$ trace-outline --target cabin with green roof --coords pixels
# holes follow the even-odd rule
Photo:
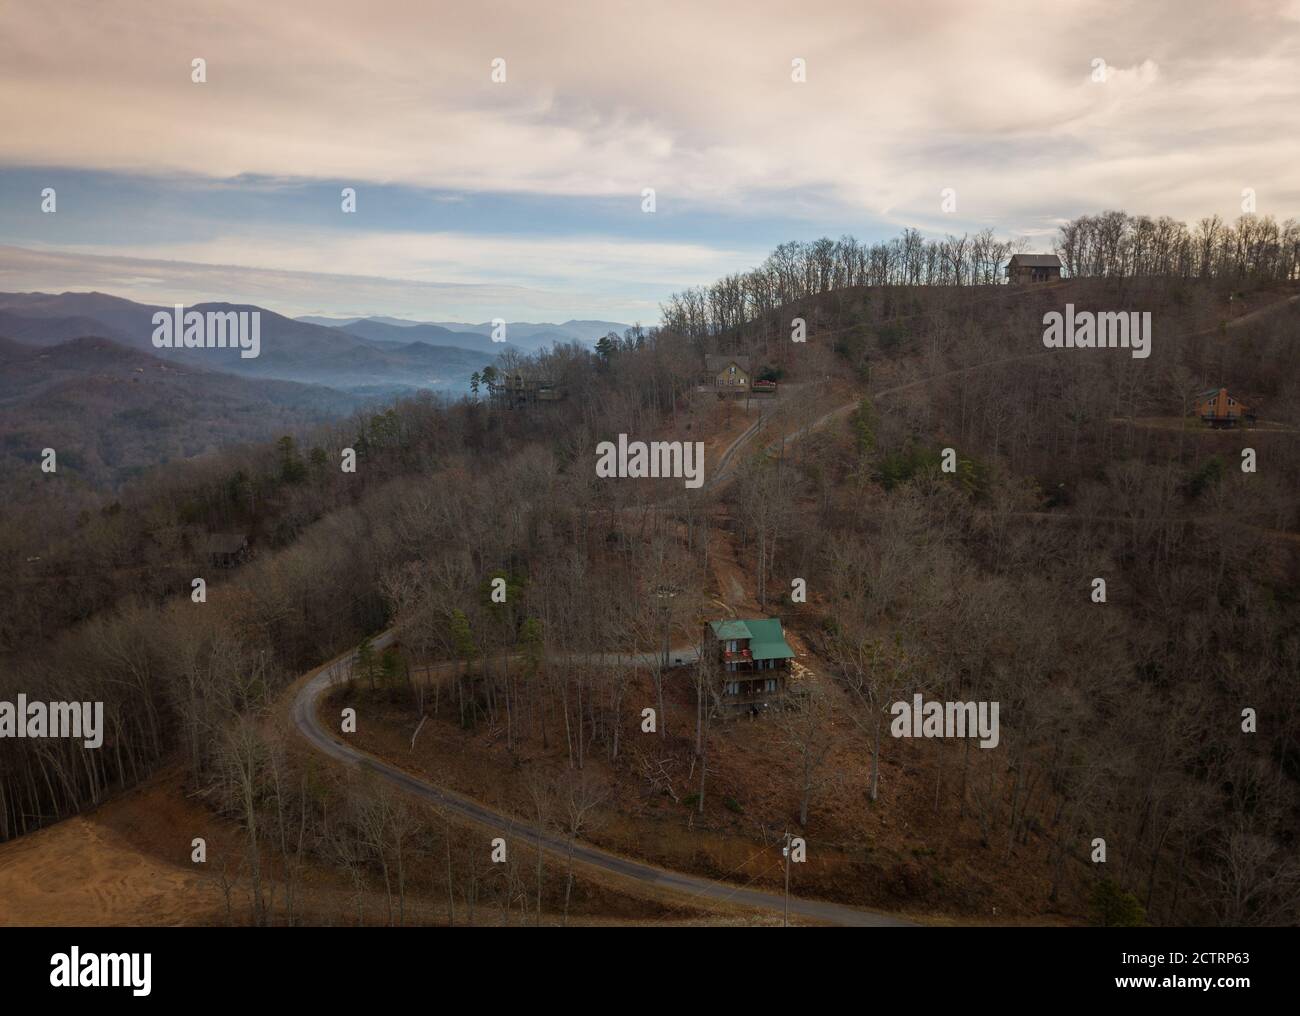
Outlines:
[[[708,622],[705,629],[705,650],[708,657],[717,663],[721,681],[720,698],[724,711],[734,714],[747,711],[756,713],[785,698],[790,671],[790,661],[796,655],[785,639],[779,619],[734,619]]]

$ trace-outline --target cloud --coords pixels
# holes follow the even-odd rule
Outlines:
[[[347,315],[387,314],[427,320],[452,319],[479,321],[498,317],[539,320],[594,316],[652,324],[659,320],[659,301],[678,286],[667,282],[655,288],[630,281],[614,270],[615,261],[631,254],[594,246],[583,255],[590,263],[608,255],[611,278],[603,280],[572,270],[575,277],[539,287],[479,281],[445,281],[456,273],[433,266],[398,276],[384,275],[382,269],[411,269],[413,264],[391,249],[369,263],[369,272],[353,274],[350,270],[367,261],[365,252],[385,250],[392,237],[380,234],[353,251],[332,236],[320,236],[318,247],[285,243],[283,250],[267,249],[266,265],[299,264],[307,267],[289,268],[221,262],[222,241],[190,248],[193,256],[211,255],[212,261],[187,260],[181,248],[158,247],[152,256],[104,255],[85,250],[34,249],[0,244],[0,291],[101,291],[151,304],[194,303],[216,300],[253,303],[290,316],[316,313]],[[513,246],[520,265],[531,264],[540,275],[547,257],[546,246],[504,243],[479,247],[473,256],[490,262],[493,249],[504,255]],[[731,268],[704,268],[705,279]],[[523,268],[502,274],[524,276]],[[314,256],[304,261],[301,253],[310,250]]]
[[[154,262],[177,261],[323,274],[388,277],[411,282],[477,284],[494,275],[509,277],[525,285],[556,286],[568,281],[585,285],[638,283],[672,287],[691,284],[694,279],[746,268],[767,254],[765,250],[728,250],[687,243],[660,243],[614,240],[607,237],[516,237],[447,232],[428,233],[297,229],[288,238],[277,229],[248,228],[207,239],[112,245],[115,256]],[[98,246],[66,245],[63,250],[84,254],[100,254]]]
[[[1234,215],[1243,186],[1257,190],[1261,211],[1288,216],[1300,209],[1300,74],[1300,26],[1294,1],[1188,6],[1184,1],[1052,3],[1026,17],[1023,3],[916,0],[905,5],[752,2],[627,4],[502,2],[489,7],[416,0],[359,7],[341,0],[230,0],[216,13],[188,5],[74,0],[55,6],[11,5],[0,8],[0,121],[7,164],[168,177],[190,174],[227,188],[253,178],[401,185],[440,193],[442,201],[488,193],[639,202],[643,186],[656,188],[661,214],[770,218],[836,233],[838,223],[955,231],[992,225],[1004,233],[1048,234],[1062,218],[1112,207],[1189,219],[1213,212]],[[241,226],[201,244],[174,236],[114,253],[323,272],[474,283],[488,278],[570,290],[619,284],[641,293],[670,280],[701,281],[750,251],[721,232],[711,243],[649,245],[587,234],[579,244],[520,243],[503,236],[361,236],[351,249],[304,229],[273,234]],[[958,192],[957,213],[939,212],[943,188]],[[190,61],[207,60],[207,83],[191,82]],[[789,79],[794,57],[807,60],[806,84]],[[504,85],[489,78],[495,57],[508,61]],[[1097,57],[1110,68],[1104,84],[1090,80]]]
[[[578,195],[636,195],[647,185],[669,199],[739,204],[756,195],[823,189],[851,206],[903,189],[920,163],[935,178],[966,177],[968,190],[988,194],[988,214],[1007,214],[1022,186],[996,186],[1002,153],[1035,142],[1046,151],[1070,139],[1103,165],[1151,132],[1148,154],[1164,153],[1180,134],[1214,128],[1233,144],[1296,127],[1300,77],[1273,75],[1294,59],[1299,36],[1288,5],[1201,6],[1192,20],[1181,3],[1050,5],[1027,20],[1019,3],[914,3],[895,10],[868,11],[861,4],[571,5],[504,4],[473,16],[460,7],[416,2],[363,10],[342,2],[223,4],[221,17],[137,1],[116,4],[8,5],[0,16],[0,76],[6,96],[7,147],[12,161],[141,172],[189,172],[224,178],[243,173],[412,184],[447,189]],[[1068,198],[1078,171],[1061,164],[1047,183],[1054,199]],[[967,142],[961,164],[933,160],[935,138]],[[1112,69],[1104,86],[1088,81],[1095,56]],[[207,59],[208,83],[190,82],[190,59]],[[790,82],[792,57],[808,60],[808,83]],[[490,82],[490,61],[507,59],[507,83]],[[929,204],[931,195],[917,193],[906,204]]]

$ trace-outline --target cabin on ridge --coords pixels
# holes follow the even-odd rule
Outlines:
[[[1060,280],[1062,267],[1059,257],[1054,254],[1015,254],[1011,258],[1005,270],[1010,284],[1021,284]]]

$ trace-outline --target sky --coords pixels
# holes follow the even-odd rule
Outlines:
[[[529,3],[299,0],[160,3],[137,0],[7,0],[0,12],[0,291],[98,290],[152,303],[253,302],[282,313],[472,321],[588,318],[654,324],[669,293],[756,265],[780,242],[846,234],[877,241],[912,226],[934,236],[991,228],[1047,251],[1061,221],[1111,208],[1189,220],[1216,213],[1235,220],[1248,187],[1261,214],[1300,216],[1300,0],[1089,2],[781,2]],[[343,188],[355,191],[355,212],[343,211]],[[41,210],[46,188],[55,190],[55,212]]]

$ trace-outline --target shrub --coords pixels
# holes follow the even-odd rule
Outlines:
[[[901,326],[892,324],[882,326],[878,332],[878,342],[881,349],[887,351],[892,351],[901,344],[905,336],[905,332]]]
[[[891,491],[897,486],[908,481],[915,475],[929,468],[939,469],[939,455],[931,450],[909,445],[903,452],[890,452],[880,460],[877,473],[880,481],[887,491]]]
[[[875,447],[876,439],[876,419],[874,410],[868,398],[863,397],[851,418],[851,425],[858,454],[864,457],[871,454]]]
[[[1220,456],[1216,455],[1206,461],[1191,474],[1186,483],[1186,489],[1189,496],[1194,499],[1219,482],[1224,474],[1224,463]]]
[[[1094,886],[1091,899],[1092,920],[1094,925],[1104,927],[1140,927],[1146,924],[1146,914],[1134,895],[1124,890],[1111,879],[1103,879]]]

